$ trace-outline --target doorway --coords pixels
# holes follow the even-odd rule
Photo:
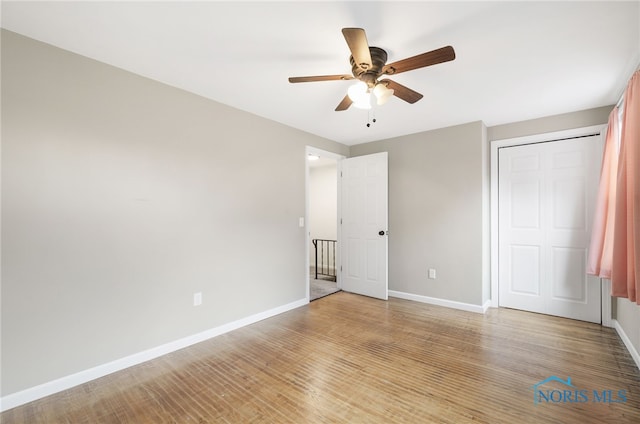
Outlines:
[[[329,196],[336,201],[336,213],[329,218],[335,223],[336,244],[329,267],[335,268],[336,289],[387,300],[388,294],[388,153],[384,152],[349,158],[307,146],[306,171],[306,256],[307,270],[311,271],[311,263],[315,264],[315,249],[319,244],[312,244],[317,235],[312,233],[311,222],[313,214],[310,199],[315,196],[310,186],[312,162],[319,161],[321,157],[336,160],[335,176],[336,184],[331,179],[330,185],[337,189]],[[307,298],[310,299],[311,283],[307,287]],[[308,155],[319,156],[313,161],[309,161]],[[307,275],[310,280],[311,272]]]
[[[315,149],[307,148],[307,223],[308,253],[307,257],[308,263],[308,290],[309,300],[313,301],[340,291],[339,272],[338,217],[339,195],[339,180],[338,175],[341,156]]]
[[[571,136],[567,134],[543,135],[536,139],[527,138],[502,141],[492,145],[492,164],[494,185],[492,189],[494,220],[494,253],[498,290],[493,292],[500,306],[599,323],[601,322],[602,305],[600,279],[586,274],[586,261],[602,152],[601,131],[594,130]]]

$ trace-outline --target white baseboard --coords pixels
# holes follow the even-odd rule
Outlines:
[[[425,303],[440,306],[472,312],[484,314],[489,307],[491,302],[487,301],[484,305],[477,305],[442,299],[419,295],[396,291],[388,290],[388,296]]]
[[[613,326],[619,335],[633,359],[637,366],[640,370],[640,354],[631,341],[627,335],[622,327],[616,319],[612,319]]]
[[[271,317],[305,305],[310,302],[305,298],[256,314],[171,342],[89,369],[32,387],[0,398],[0,412],[8,410],[27,403],[93,380],[178,350]]]
[[[482,305],[482,313],[486,313],[490,307],[492,307],[493,302],[491,301],[493,300],[489,299]]]

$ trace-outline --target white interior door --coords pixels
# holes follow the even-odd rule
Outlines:
[[[342,247],[342,290],[386,300],[388,297],[387,244],[388,208],[388,163],[387,152],[345,159],[342,162],[342,229],[341,233]]]
[[[599,278],[586,275],[586,261],[598,181],[602,144],[599,135],[565,140],[501,148],[499,152],[498,176],[499,250],[499,302],[500,306],[601,323],[601,291]]]

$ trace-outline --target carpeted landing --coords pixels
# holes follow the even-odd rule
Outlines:
[[[310,275],[310,301],[318,299],[340,291],[335,281],[328,279],[329,277],[318,276],[319,278],[315,280],[315,273],[312,272]]]

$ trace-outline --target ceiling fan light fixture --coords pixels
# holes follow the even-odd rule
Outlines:
[[[362,81],[359,81],[353,85],[349,87],[347,92],[349,97],[353,102],[353,106],[357,108],[364,109],[371,109],[370,94],[368,87],[366,83]]]
[[[377,99],[377,105],[382,105],[386,103],[394,94],[394,90],[389,88],[383,83],[379,83],[374,87],[373,92]]]
[[[368,110],[371,109],[370,95],[367,93],[366,97],[359,100],[353,103],[353,106],[356,108]]]

